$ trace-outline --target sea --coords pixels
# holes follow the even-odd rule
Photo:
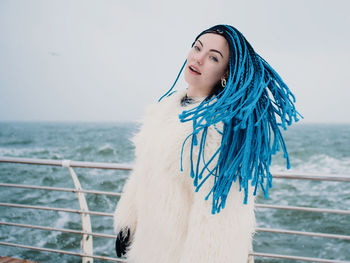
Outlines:
[[[123,163],[132,164],[134,160],[134,148],[130,139],[140,127],[136,122],[95,123],[91,122],[0,122],[0,156],[113,163]],[[281,152],[274,155],[271,167],[272,172],[327,174],[350,176],[350,124],[320,124],[298,123],[282,132],[286,143],[292,168],[286,170],[286,162]],[[273,178],[273,186],[269,192],[269,198],[265,199],[260,190],[257,197],[256,203],[350,210],[350,183],[342,182],[310,181]],[[337,239],[257,232],[254,237],[253,247],[255,252],[324,258],[336,260],[350,261],[350,240]],[[260,208],[256,210],[257,227],[267,228],[350,235],[350,215],[268,209]],[[0,163],[0,182],[5,183],[74,188],[73,182],[67,168],[61,167],[21,164]],[[81,235],[0,225],[0,242],[18,243],[33,246],[76,252],[80,252]],[[73,213],[37,210],[22,208],[12,208],[0,206],[0,221],[81,230],[81,220],[80,215]],[[74,209],[79,209],[77,197],[75,193],[14,188],[0,186],[0,202]],[[121,192],[124,184],[129,175],[128,171],[74,168],[83,189],[117,192]],[[0,246],[0,256],[9,256],[41,262],[82,262],[80,257],[5,246]],[[113,213],[119,198],[114,196],[86,194],[89,210]],[[93,237],[94,254],[115,258],[114,239]],[[113,222],[111,217],[91,216],[93,232],[113,234]],[[256,257],[254,262],[304,262],[298,261]],[[95,259],[94,262],[105,262]]]

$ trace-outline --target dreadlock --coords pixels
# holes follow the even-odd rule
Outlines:
[[[230,55],[228,65],[229,73],[226,88],[217,89],[209,95],[197,106],[191,109],[183,111],[179,116],[181,122],[193,121],[193,131],[187,137],[183,143],[181,153],[181,172],[183,151],[186,141],[191,138],[190,160],[191,164],[191,172],[196,192],[210,176],[214,176],[214,183],[205,200],[212,196],[212,214],[219,213],[225,206],[226,200],[233,182],[239,180],[240,190],[244,189],[244,204],[247,203],[249,181],[254,188],[254,195],[256,195],[259,185],[263,191],[265,198],[268,198],[268,189],[272,187],[272,176],[269,169],[271,162],[271,156],[282,148],[286,162],[287,169],[290,169],[290,162],[286,146],[279,126],[286,130],[288,125],[298,121],[298,116],[303,117],[294,109],[295,97],[274,69],[260,56],[254,51],[252,47],[242,34],[235,28],[229,25],[216,25],[200,33],[192,44],[202,35],[208,33],[221,34],[228,42]],[[210,125],[223,124],[221,145],[206,162],[204,158],[204,151],[207,133]],[[170,95],[187,61],[186,60],[170,90],[158,100]],[[193,161],[193,150],[199,144],[198,159]],[[203,161],[203,166],[199,170],[199,163]],[[200,133],[200,139],[196,138]],[[205,170],[207,173],[203,178]]]

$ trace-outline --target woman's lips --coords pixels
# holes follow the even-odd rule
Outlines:
[[[189,68],[189,72],[195,75],[201,75],[201,74],[198,69],[199,68],[194,67],[196,66],[191,65],[187,68]]]

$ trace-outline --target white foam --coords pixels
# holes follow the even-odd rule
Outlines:
[[[350,158],[346,158],[340,159],[334,158],[325,154],[318,154],[320,155],[315,155],[311,157],[308,161],[303,161],[299,160],[292,164],[291,169],[287,170],[285,166],[277,165],[271,165],[271,171],[280,172],[286,172],[286,171],[290,172],[311,173],[337,174],[346,174],[350,175]]]
[[[23,156],[30,157],[34,154],[35,154],[43,152],[49,152],[50,154],[50,150],[46,148],[8,148],[0,147],[0,156]]]
[[[114,153],[115,151],[114,147],[111,145],[107,143],[108,144],[105,144],[97,150],[99,151],[97,152],[110,152]]]
[[[59,216],[55,223],[55,227],[58,228],[64,228],[65,224],[69,222],[70,220],[70,218],[68,214],[69,213],[59,212],[58,213]]]

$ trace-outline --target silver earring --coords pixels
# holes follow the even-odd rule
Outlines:
[[[226,80],[224,77],[222,80],[221,78],[221,83],[222,87],[225,87],[226,85]]]

